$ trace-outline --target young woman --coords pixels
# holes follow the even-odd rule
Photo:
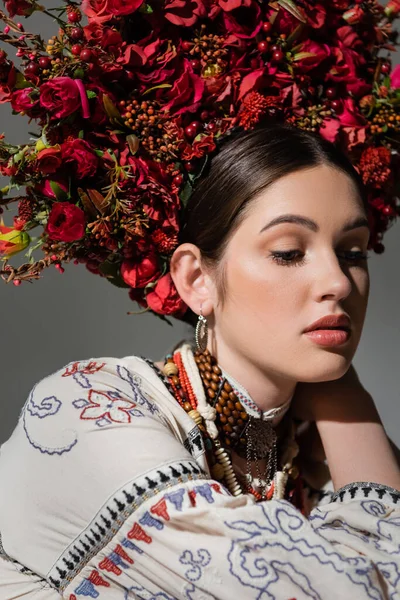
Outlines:
[[[34,385],[11,438],[0,448],[0,599],[141,599],[260,598],[279,599],[396,598],[400,592],[400,471],[371,396],[359,381],[351,363],[359,343],[367,309],[369,286],[367,255],[369,231],[365,199],[357,172],[335,147],[314,134],[280,124],[268,124],[230,138],[197,185],[187,208],[181,240],[171,260],[171,275],[181,297],[190,308],[187,321],[198,324],[195,343],[183,341],[165,360],[155,363],[139,356],[93,358],[72,362]],[[323,442],[318,456],[310,443],[306,452],[300,442],[309,431]]]

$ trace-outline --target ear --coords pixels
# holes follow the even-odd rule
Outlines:
[[[212,312],[214,305],[214,301],[215,287],[201,260],[201,254],[199,249],[195,244],[185,243],[177,247],[171,258],[170,265],[170,273],[179,294],[182,299],[191,309],[196,314],[200,314],[200,307],[204,316],[208,316]]]

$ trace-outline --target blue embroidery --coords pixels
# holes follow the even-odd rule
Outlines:
[[[77,371],[79,372],[73,374],[72,376],[75,382],[81,387],[85,389],[91,389],[92,387],[88,377],[81,372]]]
[[[144,552],[142,549],[130,540],[126,538],[124,538],[121,543],[122,545],[123,546],[132,550],[136,551],[140,554],[143,554]]]
[[[54,396],[45,397],[38,406],[34,401],[34,392],[37,386],[37,383],[32,390],[29,396],[26,408],[31,415],[37,417],[41,419],[54,415],[58,412],[60,408],[62,403]]]
[[[139,376],[134,375],[125,367],[118,365],[117,368],[117,372],[120,378],[128,383],[132,389],[133,397],[134,402],[145,408],[152,414],[159,414],[159,410],[155,403],[146,398],[139,386],[141,381]]]
[[[210,484],[207,483],[202,485],[194,487],[194,490],[204,498],[205,498],[208,503],[210,504],[215,502],[214,498],[213,497],[213,491],[210,485]]]
[[[80,594],[91,598],[97,598],[99,595],[99,593],[95,588],[92,582],[86,579],[81,582],[79,586],[74,590],[76,594]]]
[[[31,446],[38,450],[43,454],[54,455],[62,455],[62,454],[70,451],[76,444],[78,440],[77,436],[75,435],[73,440],[65,446],[57,447],[47,447],[34,440],[32,435],[28,432],[27,417],[27,412],[33,417],[37,417],[40,419],[57,414],[62,404],[55,396],[45,397],[39,405],[38,405],[33,401],[34,393],[38,384],[36,384],[32,390],[24,407],[22,413],[22,421],[25,434]]]
[[[165,494],[165,499],[166,499],[173,503],[176,509],[176,510],[180,511],[182,510],[183,502],[183,498],[185,493],[185,489],[181,488],[179,490]]]
[[[140,524],[146,526],[150,527],[154,527],[158,530],[162,530],[164,528],[164,524],[160,521],[152,516],[148,511],[146,511],[139,521]]]
[[[186,571],[185,576],[189,581],[193,582],[197,581],[201,578],[202,574],[202,568],[206,567],[210,563],[211,559],[211,555],[209,551],[201,548],[202,549],[197,550],[197,556],[198,557],[194,558],[193,553],[189,550],[185,550],[179,559],[180,563],[184,565],[190,565],[190,568]]]

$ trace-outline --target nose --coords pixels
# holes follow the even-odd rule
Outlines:
[[[319,299],[326,299],[328,296],[337,301],[347,298],[351,292],[353,286],[348,264],[340,260],[334,251],[324,254],[316,268],[316,275],[315,279],[316,283],[315,289]]]

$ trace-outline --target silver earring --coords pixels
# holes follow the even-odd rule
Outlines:
[[[198,317],[195,333],[196,349],[201,352],[203,352],[207,349],[208,335],[208,325],[207,320],[202,314],[202,310],[200,307],[200,314]]]

